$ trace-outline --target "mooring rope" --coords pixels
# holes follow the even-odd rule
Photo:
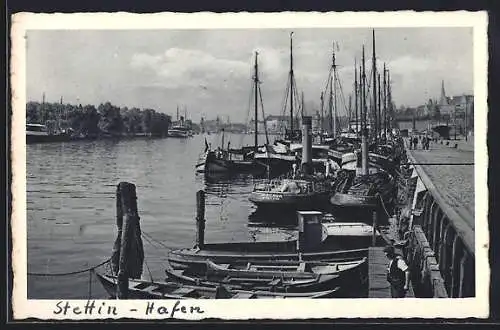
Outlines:
[[[55,276],[63,276],[72,275],[93,271],[97,268],[111,261],[111,257],[106,260],[94,266],[84,269],[76,271],[69,272],[63,273],[36,273],[28,272],[27,275],[30,276],[50,277]]]
[[[391,216],[388,212],[385,206],[385,204],[383,200],[381,195],[379,195],[379,198],[381,202],[381,204],[387,216],[390,218]]]

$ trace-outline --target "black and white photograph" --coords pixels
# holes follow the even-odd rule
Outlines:
[[[106,14],[18,14],[13,17],[11,79],[13,86],[12,112],[13,212],[12,222],[14,282],[13,309],[14,318],[65,319],[203,319],[385,317],[487,317],[489,293],[486,116],[487,14],[479,12],[419,13],[414,12],[358,13]]]

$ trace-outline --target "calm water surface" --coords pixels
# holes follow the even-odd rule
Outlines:
[[[203,177],[195,175],[194,166],[204,146],[204,136],[199,135],[189,139],[151,139],[35,144],[27,146],[27,191],[28,273],[65,273],[93,266],[109,258],[116,235],[115,193],[117,184],[122,180],[136,184],[141,227],[154,244],[143,238],[145,253],[144,278],[164,279],[163,261],[168,249],[194,246],[196,190],[207,189],[206,221],[206,242],[244,241],[291,238],[291,230],[249,226],[249,216],[255,209],[247,198],[254,185],[251,179],[215,184],[204,183]],[[87,273],[77,275],[54,277],[28,276],[28,299],[40,299],[75,298],[79,299],[107,297],[99,283]],[[253,143],[253,135],[226,135],[225,143],[230,140],[232,147]],[[205,136],[214,147],[220,145],[221,135]]]

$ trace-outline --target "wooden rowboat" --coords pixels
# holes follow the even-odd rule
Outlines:
[[[263,263],[276,261],[285,262],[297,262],[299,259],[299,255],[296,249],[297,245],[296,239],[291,241],[271,242],[255,242],[215,243],[205,244],[202,249],[196,248],[189,248],[173,250],[168,253],[168,262],[175,268],[184,268],[194,265],[206,266],[206,260],[208,259],[216,263],[255,262]],[[325,246],[313,252],[306,252],[302,253],[302,260],[307,261],[323,261],[328,262],[339,261],[358,260],[366,256],[368,252],[368,248],[363,248],[347,250],[339,250],[337,246],[330,246],[325,240]]]
[[[360,260],[343,262],[328,263],[324,262],[298,262],[291,264],[284,264],[277,262],[271,264],[247,263],[247,266],[240,263],[230,264],[217,264],[207,259],[207,268],[209,272],[215,272],[225,276],[250,277],[262,278],[269,277],[274,278],[278,277],[283,278],[319,278],[323,275],[330,275],[337,274],[339,275],[343,272],[359,266],[366,261],[366,257]]]
[[[207,260],[205,268],[197,267],[193,267],[179,270],[175,270],[167,263],[166,272],[168,276],[177,281],[193,284],[207,286],[216,286],[221,283],[233,288],[244,289],[252,288],[262,290],[293,292],[305,292],[325,290],[338,286],[342,281],[341,277],[348,273],[354,275],[356,271],[366,264],[366,257],[364,259],[352,262],[342,263],[301,263],[294,265],[284,265],[277,263],[274,265],[261,265],[248,263],[246,270],[239,264],[232,265],[226,264],[220,265]]]
[[[132,299],[224,299],[267,299],[300,298],[329,298],[334,297],[338,287],[331,290],[316,292],[289,293],[252,290],[241,290],[229,289],[222,286],[217,287],[213,287],[190,285],[185,285],[174,282],[156,282],[134,279],[129,279],[129,298]],[[98,279],[110,296],[114,298],[116,294],[117,286],[117,277],[105,274],[96,273]]]

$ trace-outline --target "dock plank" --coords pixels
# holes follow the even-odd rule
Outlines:
[[[383,247],[370,247],[368,251],[368,261],[369,283],[369,289],[368,298],[391,298],[390,291],[390,286],[387,280],[386,276],[386,272],[388,261],[383,251]],[[410,283],[410,287],[407,293],[406,297],[410,298],[414,298],[414,291]]]

